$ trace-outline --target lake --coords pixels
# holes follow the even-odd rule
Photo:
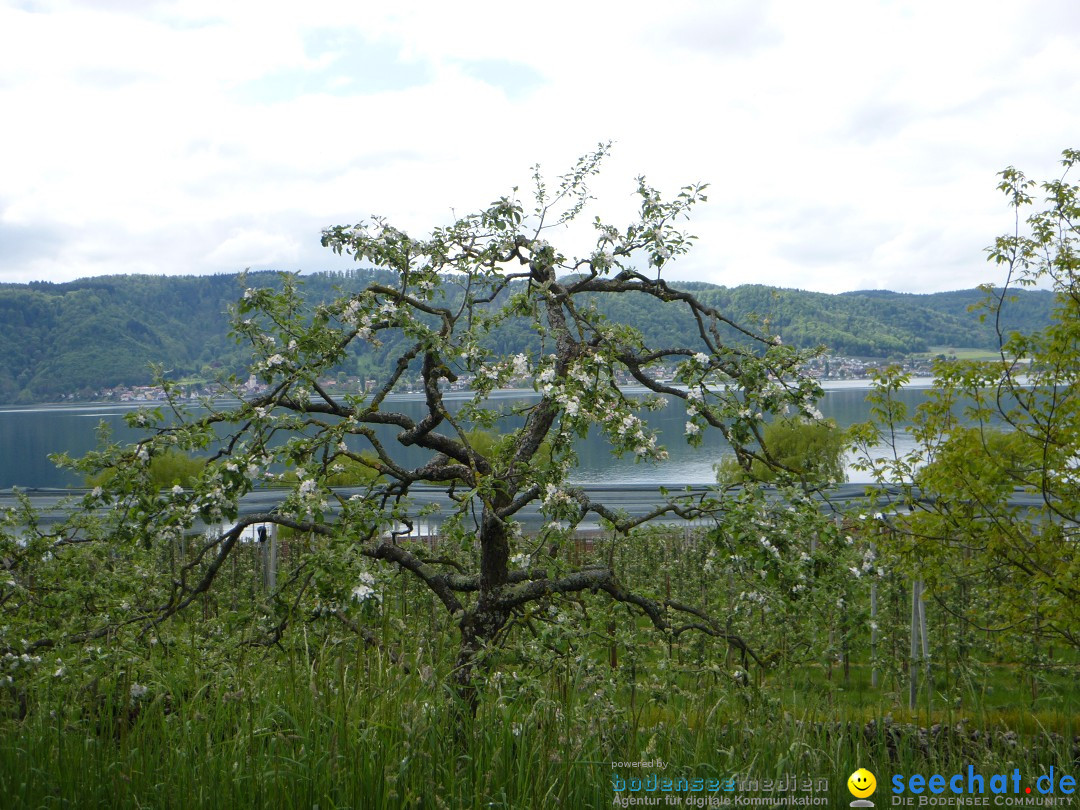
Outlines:
[[[104,421],[117,441],[134,441],[144,434],[125,425],[124,416],[138,405],[103,403],[94,404],[0,407],[0,488],[62,488],[83,485],[79,476],[57,469],[46,456],[63,451],[77,457],[96,448],[96,427]],[[602,435],[596,433],[578,442],[579,465],[573,477],[575,483],[588,484],[648,483],[663,484],[702,484],[714,482],[713,466],[731,451],[715,430],[700,448],[691,448],[684,440],[685,410],[681,402],[647,415],[651,425],[659,431],[659,440],[668,450],[671,458],[663,464],[635,463],[633,457],[613,458]],[[865,398],[869,390],[866,381],[826,382],[826,395],[818,405],[823,414],[844,427],[870,418]],[[914,380],[900,395],[911,409],[924,399],[931,380]],[[423,406],[421,396],[401,398],[394,406],[418,417]],[[510,403],[527,400],[529,392],[498,392],[497,399]],[[417,463],[424,457],[414,448],[401,459],[406,463]],[[847,473],[851,482],[867,481],[866,475],[849,468]]]

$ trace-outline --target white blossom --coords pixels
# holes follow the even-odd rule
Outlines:
[[[346,306],[342,313],[342,318],[346,323],[354,324],[357,322],[358,314],[360,307],[360,302],[356,299],[352,299]]]
[[[359,583],[352,588],[351,594],[354,601],[361,603],[369,600],[373,600],[381,603],[383,597],[374,588],[375,581],[373,576],[366,572],[362,572],[358,577]]]
[[[526,355],[521,352],[513,357],[513,374],[518,377],[522,377],[528,375],[528,363]]]

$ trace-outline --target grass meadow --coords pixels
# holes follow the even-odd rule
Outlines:
[[[621,545],[618,558],[601,544],[593,551],[614,561],[628,581],[648,573],[675,596],[696,594],[767,659],[759,667],[724,642],[698,634],[662,636],[626,608],[592,594],[520,615],[490,659],[475,716],[465,710],[449,684],[456,648],[455,628],[413,580],[397,575],[379,581],[379,594],[343,617],[300,615],[276,644],[264,645],[252,634],[221,640],[220,623],[237,599],[259,599],[254,577],[235,576],[221,594],[152,636],[120,636],[46,655],[0,689],[0,794],[3,807],[252,808],[585,808],[618,806],[626,798],[653,798],[663,806],[701,806],[753,795],[776,807],[784,796],[816,796],[829,806],[849,804],[846,776],[861,766],[878,776],[877,806],[886,806],[893,774],[952,774],[971,766],[987,776],[1019,770],[1028,785],[1048,770],[1080,776],[1080,671],[1073,651],[1040,649],[1037,658],[989,633],[963,632],[930,602],[931,668],[909,708],[905,582],[880,580],[877,649],[871,656],[865,616],[855,611],[866,584],[855,582],[839,615],[832,600],[783,611],[739,608],[740,584],[728,573],[709,572],[707,555],[682,535],[653,533]],[[703,782],[701,791],[614,790],[654,776]],[[808,793],[767,791],[766,780],[828,780],[828,787]],[[359,623],[376,634],[376,645],[354,631]]]

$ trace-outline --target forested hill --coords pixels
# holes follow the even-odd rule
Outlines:
[[[160,363],[179,377],[213,378],[218,371],[243,371],[246,352],[228,337],[228,308],[243,292],[237,275],[179,277],[133,276],[100,277],[61,284],[38,282],[25,285],[0,284],[0,403],[52,401],[69,394],[87,396],[106,386],[148,384],[150,363]],[[700,283],[678,284],[740,321],[764,320],[790,344],[827,346],[836,355],[883,357],[922,352],[934,346],[993,348],[996,342],[992,326],[966,310],[983,296],[978,290],[922,295],[872,291],[831,295],[753,285],[729,288]],[[675,307],[636,295],[619,295],[597,301],[609,318],[634,324],[655,345],[675,344],[680,321]],[[1020,291],[1018,301],[1010,305],[1007,328],[1027,331],[1043,327],[1049,320],[1054,298],[1046,291]],[[304,289],[310,299],[327,300],[337,289],[358,290],[383,272],[357,269],[344,274],[315,274],[304,277]],[[509,325],[498,337],[500,351],[528,351],[536,333]],[[344,370],[348,373],[375,374],[383,357],[361,351]],[[249,274],[248,284],[272,284],[275,275]]]

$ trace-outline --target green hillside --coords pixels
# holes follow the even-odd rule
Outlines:
[[[237,275],[177,277],[113,276],[60,283],[0,284],[0,403],[51,401],[67,395],[86,396],[103,387],[150,383],[150,363],[160,363],[176,377],[211,378],[221,371],[242,373],[246,352],[228,337],[228,308],[243,292]],[[878,357],[923,352],[940,345],[988,349],[997,346],[992,323],[982,323],[967,308],[982,298],[978,290],[922,295],[869,291],[832,295],[754,285],[729,288],[700,283],[679,284],[740,322],[758,322],[780,333],[786,342],[800,346],[827,345],[833,354]],[[597,299],[597,306],[611,319],[635,325],[652,345],[678,343],[676,307],[630,294]],[[313,300],[327,300],[338,290],[359,290],[376,278],[391,279],[384,271],[358,269],[344,274],[317,273],[304,277],[306,295]],[[1027,331],[1047,324],[1054,301],[1049,291],[1021,291],[1010,308],[1007,328]],[[498,351],[529,351],[537,337],[533,332],[508,321],[492,338]],[[384,345],[379,351],[363,351],[346,362],[346,373],[375,374],[394,345]],[[275,274],[249,274],[248,284],[275,284]]]

